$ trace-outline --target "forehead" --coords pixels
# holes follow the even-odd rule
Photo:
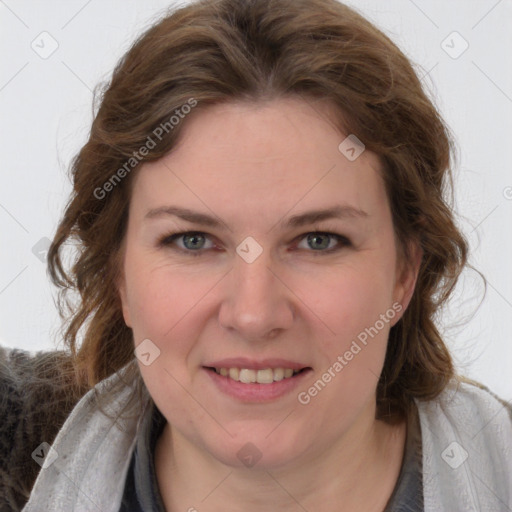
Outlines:
[[[379,158],[374,154],[366,150],[354,161],[349,160],[338,147],[347,136],[337,129],[332,117],[332,108],[326,103],[311,103],[298,99],[280,99],[262,103],[234,102],[198,110],[185,119],[179,143],[171,152],[158,161],[144,164],[135,177],[133,198],[134,206],[151,203],[151,207],[173,199],[180,199],[204,209],[205,203],[228,209],[236,206],[257,212],[272,205],[282,213],[300,202],[302,206],[318,206],[319,202],[351,202],[352,206],[365,208],[383,201],[383,190]]]

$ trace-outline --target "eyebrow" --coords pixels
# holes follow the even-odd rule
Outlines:
[[[368,213],[360,209],[347,205],[337,205],[329,208],[313,210],[292,216],[287,219],[282,219],[278,224],[285,228],[294,228],[329,219],[337,219],[350,218],[363,219],[369,217]],[[210,227],[221,228],[226,227],[225,224],[213,216],[188,209],[175,206],[163,206],[158,208],[150,209],[145,215],[144,219],[151,219],[166,216],[175,216],[185,221]]]

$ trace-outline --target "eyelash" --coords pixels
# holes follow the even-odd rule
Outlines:
[[[334,253],[345,247],[353,246],[350,240],[345,236],[335,233],[317,230],[305,233],[295,238],[301,241],[311,234],[328,236],[337,240],[339,244],[329,249],[316,251],[312,250],[306,251],[312,253],[316,256]],[[198,231],[181,231],[183,232],[170,233],[165,235],[158,240],[158,246],[161,247],[167,248],[174,243],[174,241],[186,235],[201,235],[207,238],[211,236],[206,233]],[[184,249],[180,247],[176,247],[175,250],[190,256],[197,257],[203,256],[206,251],[212,249],[202,249],[194,250]]]

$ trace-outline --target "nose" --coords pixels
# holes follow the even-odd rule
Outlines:
[[[283,331],[288,329],[293,325],[295,311],[293,300],[294,295],[284,283],[286,282],[280,274],[278,268],[272,268],[270,259],[264,251],[254,262],[248,263],[238,256],[235,257],[233,269],[228,275],[225,284],[225,292],[219,313],[219,319],[220,325],[241,339],[249,341],[264,341]]]

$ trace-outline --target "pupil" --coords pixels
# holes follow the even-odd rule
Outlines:
[[[313,245],[312,249],[323,249],[327,248],[329,244],[327,235],[317,234],[313,234],[315,235],[309,235],[308,238],[308,243],[314,244]],[[314,247],[315,243],[320,239],[320,247]],[[324,243],[322,245],[322,239]]]
[[[204,241],[204,237],[198,234],[194,234],[190,235],[185,235],[184,238],[184,244],[187,248],[192,249],[196,249],[203,244],[200,243]],[[186,243],[190,241],[190,244]]]

